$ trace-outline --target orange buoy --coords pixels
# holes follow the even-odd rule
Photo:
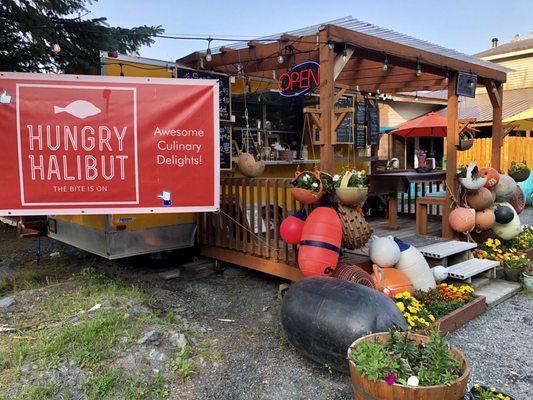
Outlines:
[[[471,190],[467,192],[466,197],[468,205],[477,211],[483,210],[491,206],[494,200],[492,194],[490,190],[484,187],[477,190]]]
[[[484,167],[479,170],[479,175],[482,177],[486,177],[487,179],[486,183],[484,186],[485,188],[490,189],[497,185],[499,181],[500,177],[500,175],[497,170],[491,167]]]
[[[397,293],[405,292],[414,293],[414,285],[405,273],[395,268],[386,268],[382,269],[374,263],[373,268],[372,279],[377,290],[382,292],[389,297],[394,297]]]
[[[335,210],[328,207],[318,207],[311,212],[304,225],[303,231],[298,253],[298,264],[304,276],[323,275],[331,275],[337,264],[340,252],[340,248],[342,240],[342,224]]]

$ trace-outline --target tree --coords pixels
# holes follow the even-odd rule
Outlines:
[[[159,26],[140,26],[129,29],[109,26],[104,18],[83,19],[88,13],[87,7],[94,0],[0,0],[0,70],[7,71],[34,72],[97,73],[99,65],[99,50],[112,50],[121,53],[128,53],[146,45],[154,44],[154,36],[165,31]]]

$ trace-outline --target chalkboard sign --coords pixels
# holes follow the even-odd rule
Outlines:
[[[365,101],[358,101],[355,108],[355,124],[358,125],[364,125],[366,121],[366,105]]]
[[[230,78],[228,75],[220,74],[208,71],[200,71],[182,68],[177,68],[177,77],[187,79],[217,79],[219,82],[219,117],[221,121],[230,121],[231,117],[231,89]]]
[[[353,143],[354,141],[353,131],[354,117],[353,113],[347,113],[344,118],[342,122],[336,132],[337,143]],[[354,107],[354,96],[342,96],[335,105],[335,108],[341,108]]]
[[[369,102],[368,101],[367,108],[367,125],[368,143],[371,145],[375,145],[379,144],[379,133],[380,129],[379,120],[379,109]]]
[[[363,125],[357,125],[355,129],[355,145],[356,149],[365,149],[366,147],[366,127]]]
[[[231,149],[232,141],[232,127],[228,125],[221,125],[219,133],[220,147],[220,169],[231,169],[232,147]]]

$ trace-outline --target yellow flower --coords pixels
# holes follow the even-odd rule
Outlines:
[[[402,302],[397,302],[396,304],[398,308],[401,312],[404,312],[405,308],[404,303]]]
[[[499,239],[495,239],[494,243],[495,243],[496,246],[499,246],[501,243]]]
[[[489,389],[491,392],[495,392],[496,390],[496,388],[491,386]]]
[[[479,384],[475,383],[474,386],[477,390],[480,386]]]
[[[433,322],[435,322],[435,318],[431,313],[429,316],[429,319]]]

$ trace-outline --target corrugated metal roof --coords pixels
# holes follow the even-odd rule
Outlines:
[[[459,119],[468,118],[474,118],[478,122],[488,122],[492,121],[492,116],[493,108],[487,93],[482,93],[473,98],[469,98],[461,97],[458,111]],[[533,88],[528,88],[524,89],[506,90],[503,93],[503,103],[502,118],[503,120],[533,107]],[[446,108],[439,113],[446,116]]]
[[[346,17],[326,22],[291,31],[257,38],[256,40],[261,40],[263,44],[269,40],[273,42],[277,41],[283,34],[287,34],[297,36],[307,36],[316,34],[321,26],[328,25],[335,25],[364,34],[371,35],[386,40],[443,56],[457,59],[461,61],[470,63],[500,71],[507,72],[506,68],[490,62],[450,49],[388,29],[382,28],[372,24],[364,22],[348,16]],[[227,48],[238,49],[243,49],[247,47],[247,43],[243,42],[239,42],[223,46]],[[214,52],[219,50],[217,47]]]

